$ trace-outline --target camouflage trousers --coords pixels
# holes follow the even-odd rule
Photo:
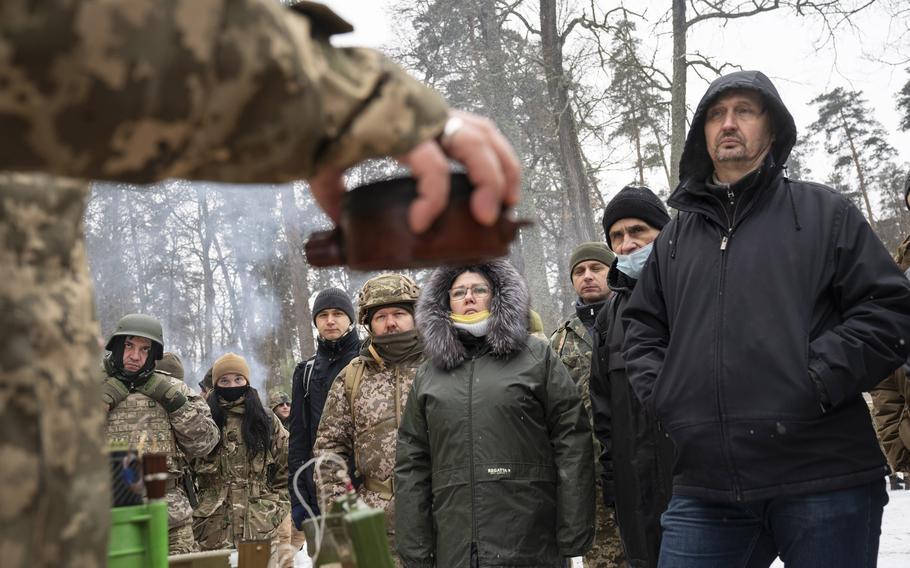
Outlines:
[[[98,325],[93,313],[92,287],[85,254],[82,220],[88,189],[85,183],[29,174],[0,174],[0,403],[0,562],[5,568],[62,567],[100,568],[106,564],[110,511],[109,466],[104,450],[105,411],[101,402],[100,383],[94,379],[99,356]]]
[[[623,568],[627,566],[625,559],[618,526],[615,520],[615,515],[607,509],[603,502],[602,486],[598,483],[596,490],[596,531],[595,538],[592,548],[584,557],[584,567],[589,568]]]
[[[169,540],[169,554],[184,554],[198,551],[199,549],[195,541],[191,521],[179,527],[169,528],[168,534]]]

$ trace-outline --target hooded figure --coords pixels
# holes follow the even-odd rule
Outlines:
[[[565,557],[582,556],[590,546],[594,535],[593,455],[590,427],[578,391],[563,364],[544,341],[528,335],[529,298],[525,282],[506,260],[471,267],[445,267],[435,270],[418,301],[417,318],[428,360],[418,371],[399,431],[395,472],[396,500],[396,534],[399,555],[406,566],[487,566],[562,567]]]
[[[681,182],[667,202],[680,213],[659,235],[623,316],[625,366],[636,395],[677,445],[672,498],[664,517],[661,563],[684,562],[673,554],[701,542],[705,556],[717,551],[714,565],[739,562],[731,557],[767,537],[787,565],[873,566],[885,496],[883,477],[888,473],[862,393],[872,388],[906,359],[910,344],[910,286],[857,208],[844,196],[826,186],[788,179],[783,168],[796,138],[795,123],[769,79],[758,71],[743,71],[714,80],[697,107],[680,164]],[[756,123],[770,136],[751,171],[729,181],[731,156],[745,147]],[[732,516],[740,520],[736,534],[720,532]],[[824,499],[837,522],[813,508]],[[712,138],[718,124],[724,129]]]

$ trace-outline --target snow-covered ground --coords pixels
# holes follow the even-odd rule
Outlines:
[[[879,568],[910,568],[910,490],[889,491],[890,501],[884,512],[879,558]],[[311,568],[312,564],[303,549],[295,559],[295,568]],[[772,568],[782,568],[785,566],[779,559],[772,564]]]

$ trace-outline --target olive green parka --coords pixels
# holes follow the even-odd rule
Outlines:
[[[511,566],[550,568],[562,566],[565,558],[584,555],[594,539],[593,451],[588,416],[568,371],[546,342],[528,335],[528,293],[521,276],[504,260],[472,268],[492,282],[490,330],[483,338],[474,338],[453,327],[449,310],[448,290],[454,278],[465,269],[439,268],[431,277],[418,302],[417,323],[423,337],[428,361],[418,370],[399,431],[395,477],[397,550],[405,566],[445,568]]]

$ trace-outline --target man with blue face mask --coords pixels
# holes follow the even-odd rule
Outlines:
[[[655,239],[670,218],[661,200],[648,187],[626,186],[612,199],[605,209],[603,223],[608,245],[616,256],[608,275],[607,284],[614,293],[597,315],[594,327],[594,352],[590,382],[590,394],[595,432],[604,449],[600,456],[604,505],[615,513],[628,564],[635,567],[653,567],[657,565],[660,542],[660,518],[670,497],[673,446],[654,420],[646,414],[634,395],[627,376],[622,351],[624,332],[621,319]]]

